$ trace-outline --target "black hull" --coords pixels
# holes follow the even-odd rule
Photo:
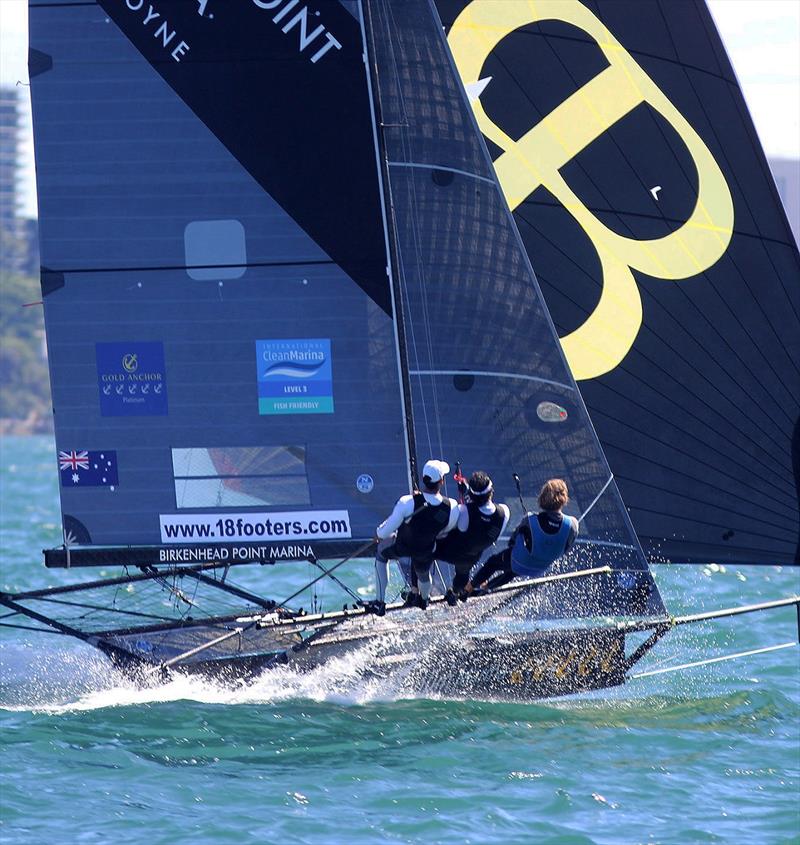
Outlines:
[[[222,683],[245,683],[272,669],[286,666],[303,673],[324,669],[325,664],[364,648],[370,649],[369,667],[362,673],[365,678],[382,678],[402,695],[425,695],[456,699],[479,699],[525,702],[619,686],[626,681],[625,633],[607,629],[580,628],[540,631],[512,636],[455,638],[453,630],[440,629],[432,639],[420,622],[404,630],[393,624],[391,636],[384,636],[380,619],[372,629],[348,633],[334,632],[296,652],[281,651],[200,659],[163,671],[126,651],[105,643],[96,644],[122,672],[140,682],[157,683],[175,673],[206,677]]]

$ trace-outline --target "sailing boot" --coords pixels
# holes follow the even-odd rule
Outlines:
[[[406,594],[403,605],[404,608],[418,607],[420,599],[419,594],[411,590]]]
[[[386,611],[385,606],[385,602],[380,600],[372,600],[361,603],[366,614],[373,614],[379,616],[384,616]]]
[[[446,591],[444,598],[447,604],[452,607],[456,605],[458,600],[455,594],[452,589]]]

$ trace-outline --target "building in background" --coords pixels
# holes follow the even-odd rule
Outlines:
[[[800,245],[800,159],[778,158],[769,158],[768,162],[774,177],[778,191],[782,200],[796,242]]]
[[[38,250],[36,221],[23,218],[22,211],[21,181],[23,168],[22,153],[20,88],[15,87],[0,87],[0,271],[38,276]]]

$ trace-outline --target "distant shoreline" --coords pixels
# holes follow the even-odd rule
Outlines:
[[[48,415],[46,416],[33,410],[25,419],[15,418],[0,418],[0,437],[5,436],[29,436],[50,434],[54,433],[52,417]]]

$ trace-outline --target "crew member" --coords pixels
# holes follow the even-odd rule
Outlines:
[[[389,561],[408,558],[418,583],[412,588],[406,603],[426,609],[431,589],[431,568],[434,558],[434,549],[437,537],[443,537],[455,527],[459,516],[459,507],[455,500],[442,496],[441,491],[445,476],[451,471],[446,461],[430,460],[423,466],[422,491],[400,497],[390,516],[377,529],[378,548],[375,562],[377,585],[377,595],[375,600],[364,605],[367,610],[382,616],[385,612],[385,594],[389,576]]]
[[[445,598],[449,605],[456,604],[456,595],[462,592],[469,579],[470,572],[486,548],[494,544],[506,528],[510,515],[509,508],[504,504],[494,504],[493,499],[493,483],[485,471],[476,471],[471,476],[468,483],[462,488],[463,482],[459,482],[459,489],[465,494],[466,502],[458,506],[460,511],[457,527],[442,539],[437,541],[435,555],[437,561],[451,563],[455,568],[455,575],[452,582],[452,588],[445,593]]]
[[[537,514],[529,513],[521,520],[504,551],[491,556],[467,583],[461,597],[466,599],[473,590],[473,584],[477,584],[483,589],[493,589],[511,581],[516,575],[527,578],[540,577],[551,564],[569,550],[577,537],[579,528],[577,519],[562,512],[569,499],[567,485],[562,479],[550,479],[543,486],[539,495],[539,506],[542,510]]]

